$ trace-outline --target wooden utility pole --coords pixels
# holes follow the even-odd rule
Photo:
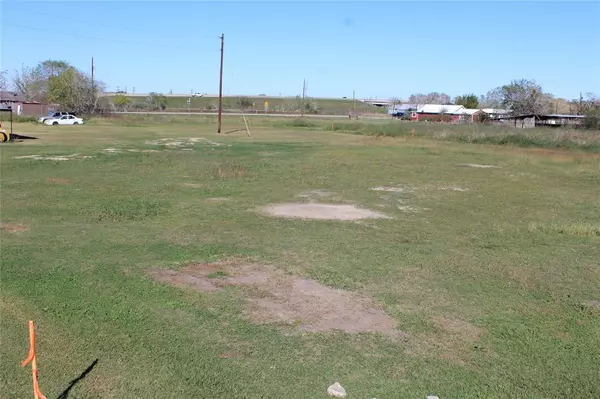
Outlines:
[[[221,42],[220,68],[219,86],[219,90],[218,113],[218,133],[221,134],[222,120],[222,94],[223,74],[223,70],[224,48],[224,34],[222,34],[220,38]]]
[[[302,100],[301,109],[301,116],[304,116],[305,104],[306,83],[306,79],[304,79],[303,82]]]
[[[92,90],[94,90],[94,74],[95,68],[94,63],[94,59],[92,56],[91,63],[91,80]]]

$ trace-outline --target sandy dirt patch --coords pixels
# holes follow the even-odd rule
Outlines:
[[[467,188],[465,188],[453,186],[454,187],[444,187],[440,188],[441,190],[446,191],[454,191],[465,192],[470,190]]]
[[[217,291],[227,286],[246,286],[252,288],[245,291],[246,311],[251,320],[257,323],[282,323],[290,325],[301,331],[312,332],[343,331],[349,333],[376,332],[391,337],[398,337],[401,333],[397,330],[393,319],[375,307],[371,300],[350,292],[331,288],[309,279],[291,276],[268,267],[250,264],[233,264],[229,262],[208,264],[193,264],[178,270],[156,269],[150,270],[149,274],[157,280],[178,287],[189,288],[204,292]]]
[[[263,211],[272,216],[278,217],[323,220],[357,220],[373,218],[390,218],[382,213],[360,208],[353,205],[342,204],[294,203],[286,203],[284,204],[274,204],[264,207]]]
[[[0,223],[0,229],[9,233],[19,233],[27,231],[29,229],[24,224],[12,223]]]
[[[476,164],[468,163],[466,164],[459,164],[459,166],[469,167],[478,168],[497,168],[499,167],[494,165]]]
[[[209,139],[197,137],[192,137],[190,138],[164,138],[153,140],[146,141],[145,144],[150,145],[159,145],[164,146],[168,148],[172,148],[192,146],[197,143],[202,143],[207,144],[214,147],[223,146],[230,146],[230,145],[209,140]]]
[[[77,159],[82,159],[93,158],[93,156],[84,156],[80,154],[72,154],[70,155],[36,155],[18,156],[12,158],[19,159],[25,159],[44,160],[61,161],[65,161]]]
[[[403,192],[407,191],[407,189],[402,187],[381,186],[380,186],[376,187],[370,188],[371,191],[375,191],[394,192]]]

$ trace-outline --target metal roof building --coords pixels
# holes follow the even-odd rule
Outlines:
[[[465,107],[461,105],[452,105],[430,104],[426,104],[417,110],[417,113],[434,114],[460,114]]]

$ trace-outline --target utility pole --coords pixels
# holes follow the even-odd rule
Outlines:
[[[92,57],[91,62],[91,80],[92,90],[94,90],[94,72],[95,68],[94,63],[94,57]]]
[[[224,47],[224,34],[220,35],[221,44],[220,65],[219,88],[218,114],[218,133],[221,134],[222,120],[222,95],[223,73],[223,69]]]
[[[301,108],[301,116],[304,116],[305,104],[306,85],[306,79],[304,79],[303,82],[302,99]]]
[[[579,106],[578,115],[581,115],[582,107],[582,103],[583,99],[582,94],[580,91]]]
[[[356,115],[355,106],[356,105],[355,98],[355,91],[353,88],[353,110],[352,115],[354,116]]]

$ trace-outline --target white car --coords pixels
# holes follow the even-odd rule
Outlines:
[[[43,124],[50,125],[73,125],[82,124],[84,123],[83,119],[76,117],[72,115],[64,115],[59,117],[46,119]]]
[[[55,112],[48,115],[40,117],[37,121],[40,123],[46,122],[45,121],[45,120],[54,118],[58,118],[65,115],[73,115],[68,112]]]

